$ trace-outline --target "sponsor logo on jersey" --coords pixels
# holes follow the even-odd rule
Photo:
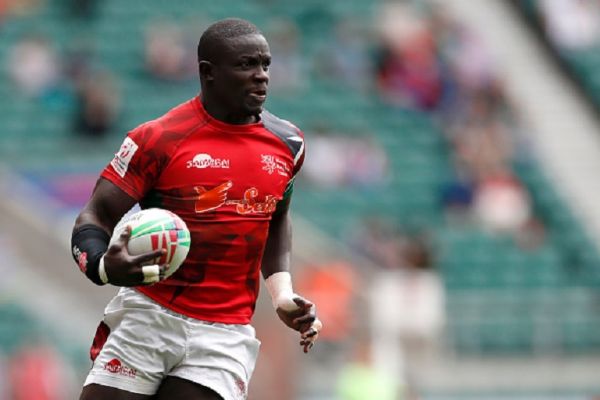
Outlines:
[[[200,169],[207,168],[223,168],[228,169],[230,166],[230,160],[226,159],[212,158],[210,154],[200,153],[196,155],[195,154],[194,158],[186,163],[187,168],[196,168]]]
[[[196,213],[202,213],[214,210],[224,205],[234,205],[236,212],[243,215],[250,214],[268,214],[275,211],[277,204],[277,198],[272,195],[266,195],[263,201],[259,201],[259,190],[253,187],[244,191],[243,199],[238,200],[232,199],[228,199],[228,191],[233,185],[232,181],[227,181],[211,189],[207,189],[201,185],[194,188],[198,195],[195,202],[195,209]]]
[[[130,137],[126,137],[119,150],[115,155],[112,161],[111,160],[111,165],[116,172],[119,176],[124,177],[127,171],[130,162],[138,148],[138,146]]]
[[[255,187],[245,190],[243,198],[240,202],[234,200],[227,203],[231,204],[235,204],[237,212],[242,215],[249,214],[268,214],[275,211],[277,204],[277,199],[271,195],[267,195],[264,201],[258,201],[258,191]]]
[[[104,369],[110,373],[128,377],[135,378],[137,374],[137,370],[133,368],[123,365],[120,360],[115,358],[109,361],[104,365]]]
[[[195,202],[195,209],[196,213],[201,213],[213,210],[225,204],[227,200],[227,192],[233,185],[231,181],[227,181],[211,189],[207,189],[202,186],[196,186],[194,188],[198,195]]]
[[[286,163],[282,160],[273,155],[261,154],[261,161],[263,165],[262,170],[266,171],[270,175],[276,172],[280,175],[285,176],[289,176],[289,169]]]

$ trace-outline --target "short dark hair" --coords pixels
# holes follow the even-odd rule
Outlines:
[[[235,38],[241,36],[257,34],[263,35],[258,28],[253,24],[246,20],[238,18],[227,18],[216,22],[209,26],[200,37],[197,49],[198,62],[204,60],[211,61],[214,56],[213,51],[216,45],[227,39]]]

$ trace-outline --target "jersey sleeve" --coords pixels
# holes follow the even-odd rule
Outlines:
[[[128,133],[121,146],[111,161],[102,172],[101,176],[110,181],[138,201],[143,198],[148,191],[153,187],[160,175],[161,170],[165,160],[165,153],[161,147],[157,145],[159,134],[153,126],[149,123],[140,126]]]
[[[300,129],[296,128],[298,133],[299,145],[297,152],[294,155],[294,159],[293,178],[299,172],[304,162],[305,156],[305,151],[306,149],[304,133]]]
[[[300,170],[304,162],[305,156],[305,148],[304,135],[302,131],[296,128],[297,132],[297,137],[296,141],[297,145],[295,148],[291,148],[293,153],[294,159],[294,163],[291,177],[288,183],[284,192],[282,200],[289,201],[293,192],[294,182],[296,178],[297,174]]]

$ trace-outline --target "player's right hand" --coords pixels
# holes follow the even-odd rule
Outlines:
[[[110,245],[103,257],[104,266],[107,278],[109,283],[115,286],[137,286],[153,284],[164,279],[168,264],[162,265],[142,265],[152,263],[155,259],[159,258],[165,254],[165,250],[161,249],[139,255],[131,255],[128,250],[128,243],[131,236],[131,227],[127,225],[116,242]]]

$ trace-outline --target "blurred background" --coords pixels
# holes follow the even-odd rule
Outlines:
[[[311,355],[302,354],[297,337],[278,321],[263,290],[254,322],[263,347],[250,388],[250,400],[599,399],[600,393],[600,149],[600,0],[395,0],[228,0],[0,0],[0,400],[59,400],[76,398],[89,368],[88,348],[107,301],[117,288],[92,286],[77,270],[68,250],[71,227],[102,168],[109,162],[127,131],[199,93],[195,52],[199,35],[212,21],[231,16],[246,18],[258,25],[270,42],[273,59],[268,110],[299,125],[306,134],[307,157],[293,197],[295,290],[316,302],[326,327]]]

